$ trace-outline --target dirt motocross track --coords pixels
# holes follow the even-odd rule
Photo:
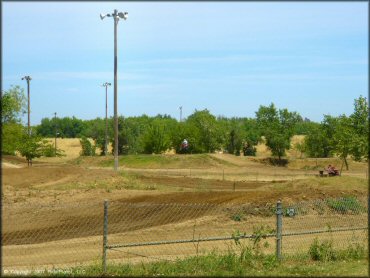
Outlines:
[[[167,192],[144,190],[137,190],[113,189],[109,191],[102,188],[89,188],[57,190],[53,189],[61,185],[81,183],[82,184],[90,183],[123,184],[127,182],[118,174],[109,169],[88,169],[83,167],[67,165],[47,165],[38,164],[31,168],[3,168],[3,177],[4,204],[12,207],[11,211],[5,210],[3,220],[4,244],[13,244],[36,243],[47,241],[97,235],[101,234],[102,218],[102,210],[95,207],[101,207],[104,199],[108,199],[116,204],[115,208],[110,211],[110,224],[120,225],[127,230],[142,228],[141,222],[145,222],[147,227],[166,224],[172,221],[182,221],[188,219],[180,213],[176,219],[169,220],[157,218],[147,218],[148,211],[144,210],[135,213],[136,217],[128,222],[118,217],[122,212],[123,206],[127,203],[152,203],[156,204],[185,203],[194,203],[221,204],[225,203],[242,204],[252,204],[256,206],[263,206],[275,204],[278,199],[288,202],[339,196],[344,194],[332,189],[322,189],[309,187],[304,189],[296,186],[279,190],[280,182],[275,183],[251,181],[239,182],[216,180],[207,180],[208,188],[213,188],[204,192],[195,192],[200,183],[204,186],[204,179],[185,177],[147,176],[140,177],[140,181],[149,184],[161,184],[169,188],[176,187],[182,187],[190,190],[181,192]],[[29,208],[40,206],[37,217],[43,220],[35,223],[29,223],[28,219],[33,215]],[[60,233],[60,229],[64,226],[80,226],[78,230]],[[94,204],[92,209],[75,209],[76,204],[82,208],[90,204]],[[17,225],[11,225],[6,221],[10,219],[16,220]],[[350,192],[355,195],[361,195],[360,191],[355,190]],[[33,233],[40,234],[37,238],[32,237]],[[231,191],[234,185],[237,191]],[[132,215],[134,211],[125,213]]]
[[[132,240],[137,231],[144,232],[151,229],[157,233],[169,225],[174,225],[173,236],[179,236],[187,228],[191,234],[191,227],[181,228],[183,224],[194,219],[211,217],[210,211],[201,206],[219,206],[230,204],[242,205],[256,217],[264,217],[271,212],[279,198],[286,204],[307,200],[313,200],[347,195],[362,196],[367,192],[364,186],[352,185],[354,180],[347,180],[352,186],[342,186],[339,191],[336,184],[346,181],[346,177],[337,177],[325,179],[314,177],[314,171],[307,172],[310,176],[304,178],[302,170],[292,170],[266,166],[258,163],[242,160],[226,155],[224,160],[229,164],[212,165],[192,170],[191,175],[188,169],[135,169],[123,168],[120,173],[116,173],[109,167],[97,167],[83,162],[79,165],[66,161],[57,163],[53,160],[35,161],[33,167],[27,168],[24,160],[12,157],[3,159],[2,171],[3,205],[2,218],[3,230],[2,239],[4,250],[5,266],[16,265],[22,253],[30,255],[29,264],[45,265],[50,257],[48,253],[37,249],[46,244],[52,245],[60,242],[71,248],[63,257],[67,263],[70,252],[75,252],[76,245],[67,241],[77,239],[81,242],[95,239],[99,247],[103,223],[103,200],[109,200],[109,234],[133,233]],[[91,258],[77,252],[72,261],[91,261]],[[271,174],[272,170],[280,174],[280,178],[268,179],[263,177]],[[31,256],[43,254],[45,259],[32,263]],[[197,204],[183,209],[171,206],[174,204]],[[204,225],[206,230],[216,222],[210,218],[209,223]],[[253,171],[258,171],[258,176],[242,176]],[[364,172],[362,167],[354,176]],[[208,171],[207,176],[202,176],[203,171]],[[224,180],[221,174],[224,170],[226,174]],[[25,245],[29,251],[22,251]],[[80,248],[90,248],[91,244]],[[96,250],[102,249],[93,245]],[[224,156],[217,155],[221,160]],[[27,262],[27,258],[21,260]],[[359,184],[365,183],[361,180]]]

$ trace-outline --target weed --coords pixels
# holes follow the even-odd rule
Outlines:
[[[316,201],[315,203],[314,201],[314,210],[318,212],[317,213],[320,215],[323,215],[325,213],[324,204],[321,202]]]
[[[258,255],[262,254],[262,247],[261,248],[262,239],[266,239],[268,235],[276,233],[275,229],[273,229],[267,225],[260,225],[262,226],[254,227],[253,230],[253,236],[251,239],[253,243],[253,248],[255,252],[256,255]],[[263,246],[263,247],[267,248],[268,247],[268,243],[266,241],[265,243]]]
[[[332,209],[333,211],[338,212],[344,214],[350,212],[355,213],[357,214],[361,212],[365,212],[366,210],[357,199],[356,197],[352,196],[342,197],[344,198],[335,199],[331,198],[326,201],[328,207]]]
[[[266,255],[263,259],[262,264],[265,269],[270,270],[278,266],[279,262],[275,255]]]
[[[264,256],[263,252],[263,248],[267,248],[270,246],[267,241],[263,242],[262,240],[267,238],[271,234],[275,233],[275,230],[270,228],[268,225],[262,225],[257,227],[253,227],[253,233],[250,239],[250,245],[246,245],[241,243],[240,239],[245,237],[247,233],[243,233],[238,230],[235,231],[232,235],[235,244],[240,250],[240,260],[250,262],[254,258]]]
[[[242,233],[238,230],[236,230],[232,235],[232,237],[234,241],[235,244],[237,245],[241,245],[240,240],[240,238],[247,236],[246,235],[245,231],[244,233]]]
[[[233,214],[231,217],[232,220],[239,222],[243,220],[244,215],[241,213],[235,213],[237,214]]]
[[[175,277],[184,276],[228,276],[281,276],[302,276],[306,277],[311,276],[366,276],[368,271],[367,268],[366,260],[351,260],[327,262],[324,264],[319,261],[312,261],[303,256],[300,260],[286,258],[284,261],[278,261],[274,255],[265,255],[258,257],[254,256],[251,249],[245,249],[242,257],[236,253],[231,251],[222,255],[215,252],[196,257],[193,256],[182,259],[178,259],[173,262],[165,261],[136,264],[108,264],[106,276],[126,276],[130,277],[137,276],[171,276]],[[57,275],[53,272],[36,273],[41,276],[76,276],[99,277],[102,275],[101,268],[101,263],[97,263],[87,266],[80,266],[72,268],[66,271],[61,270]],[[198,261],[198,266],[194,263]]]
[[[309,255],[312,260],[317,261],[324,261],[322,262],[332,261],[337,259],[337,255],[334,250],[333,247],[333,242],[330,240],[324,240],[324,241],[320,243],[318,239],[316,237],[314,241],[310,246],[309,251]]]
[[[344,256],[345,258],[352,259],[361,259],[366,257],[367,253],[365,250],[364,246],[357,242],[358,243],[352,243],[342,252],[341,252]]]

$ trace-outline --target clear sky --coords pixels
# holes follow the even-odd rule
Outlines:
[[[20,80],[23,75],[31,75],[31,125],[39,124],[42,118],[50,118],[57,112],[58,117],[73,116],[83,119],[105,117],[105,89],[99,85],[105,82],[113,82],[113,18],[100,19],[99,13],[112,13],[115,8],[129,13],[128,21],[120,20],[118,26],[118,114],[125,116],[168,114],[179,119],[179,106],[183,106],[183,118],[197,110],[208,108],[212,114],[230,117],[254,117],[260,105],[269,105],[272,101],[277,107],[299,112],[302,116],[320,122],[325,114],[336,116],[343,113],[349,115],[353,110],[353,101],[361,95],[368,97],[368,3],[364,2],[260,2],[201,2],[153,2],[2,2],[2,89],[7,90],[12,85],[20,85],[26,89],[26,81]],[[108,115],[113,116],[113,85],[109,90]]]

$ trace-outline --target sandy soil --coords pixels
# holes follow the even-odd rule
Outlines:
[[[299,169],[286,169],[269,166],[254,162],[247,158],[218,154],[213,155],[231,164],[222,168],[198,169],[169,169],[123,169],[123,173],[117,173],[108,168],[94,167],[88,164],[76,165],[68,162],[76,154],[77,142],[71,142],[75,151],[60,161],[52,159],[35,160],[33,167],[28,168],[23,158],[3,157],[2,170],[3,194],[2,228],[3,260],[6,269],[21,267],[29,269],[57,265],[74,265],[99,260],[101,255],[101,238],[103,223],[103,200],[108,199],[110,203],[109,214],[109,237],[111,243],[131,242],[195,237],[200,235],[206,236],[229,235],[237,229],[250,229],[254,224],[269,223],[274,226],[275,216],[266,216],[279,198],[286,203],[342,196],[348,194],[359,196],[366,194],[365,190],[349,188],[345,193],[330,187],[308,186],[304,188],[296,186],[286,187],[283,182],[292,179],[306,178],[307,172]],[[185,244],[184,247],[160,247],[145,249],[138,247],[130,250],[134,253],[152,249],[147,255],[164,258],[173,258],[180,255],[194,254],[194,244]],[[243,208],[247,218],[239,223],[230,219],[237,212],[222,207],[234,204],[239,210]],[[111,250],[109,254],[112,260],[126,258],[138,261],[143,257]],[[302,222],[315,228],[325,224],[318,221],[317,214],[308,221]],[[354,215],[352,221],[349,217],[347,223],[364,223],[363,215]],[[203,243],[204,248],[209,250],[213,247],[226,248],[225,243],[209,244]],[[337,216],[331,216],[324,221],[336,224]],[[195,235],[194,222],[199,233]],[[131,177],[128,173],[137,174]]]

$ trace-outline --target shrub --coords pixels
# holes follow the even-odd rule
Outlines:
[[[80,140],[80,142],[82,149],[80,153],[81,156],[95,156],[95,154],[96,146],[91,144],[91,143],[86,137],[82,137]]]
[[[53,144],[48,143],[48,141],[47,140],[43,140],[42,153],[43,156],[48,157],[58,157],[65,156],[64,151],[60,149],[55,149],[55,145]]]
[[[344,252],[341,252],[343,258],[354,259],[358,260],[366,257],[367,253],[365,250],[364,246],[363,246],[359,243],[352,243],[347,247],[348,248],[342,251]]]
[[[332,241],[326,240],[325,240],[321,243],[319,242],[317,238],[316,237],[314,241],[310,246],[309,251],[309,255],[312,260],[317,261],[324,261],[324,262],[336,260],[337,257],[333,248],[333,244]]]
[[[257,148],[252,145],[249,144],[245,144],[243,147],[243,152],[244,156],[256,156]]]
[[[237,214],[233,214],[231,217],[232,220],[239,222],[243,220],[243,214],[241,213],[235,213]]]

